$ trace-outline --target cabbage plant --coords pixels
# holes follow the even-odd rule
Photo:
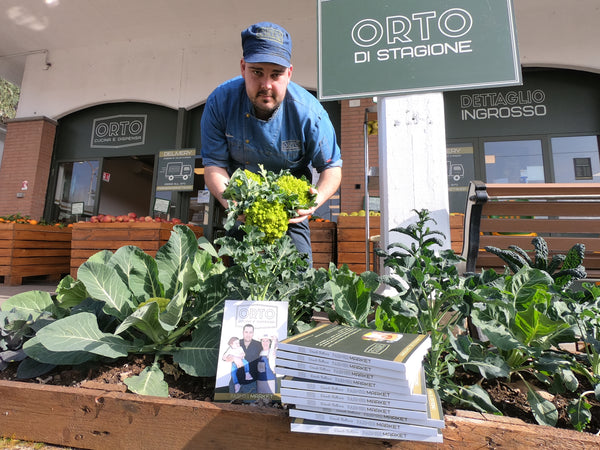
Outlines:
[[[162,357],[169,355],[182,370],[191,376],[215,376],[220,330],[220,314],[226,295],[222,278],[225,267],[210,244],[203,238],[198,239],[187,226],[176,225],[167,243],[159,249],[154,258],[135,246],[123,246],[113,253],[106,250],[98,252],[79,267],[76,280],[69,275],[60,281],[55,298],[46,292],[32,291],[13,296],[1,306],[2,313],[13,319],[6,334],[12,336],[25,333],[29,337],[23,344],[18,376],[28,378],[44,373],[58,365],[78,365],[90,361],[113,360],[133,354],[155,354],[154,363],[140,374],[125,381],[131,391],[146,395],[168,396],[168,388],[159,364]]]

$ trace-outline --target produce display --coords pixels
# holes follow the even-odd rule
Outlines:
[[[358,211],[354,211],[350,213],[344,212],[342,212],[338,215],[343,217],[346,216],[366,216],[366,212],[365,210],[362,210]],[[379,216],[382,214],[378,211],[369,211],[369,216]]]
[[[122,215],[99,214],[91,217],[88,222],[97,223],[104,223],[127,222],[163,222],[175,224],[180,224],[183,222],[178,218],[173,218],[168,220],[158,217],[154,218],[150,216],[137,216],[137,214],[133,212],[129,212],[128,214]]]
[[[372,120],[367,122],[367,134],[370,135],[377,135],[378,133],[378,121],[376,120]]]
[[[328,219],[326,219],[313,215],[309,217],[309,222],[327,223],[332,222]]]
[[[68,226],[73,224],[68,224],[60,222],[49,222],[42,219],[34,219],[27,215],[22,215],[19,213],[4,216],[0,216],[0,223],[15,223],[20,224],[41,225],[63,227]]]
[[[264,239],[270,243],[282,237],[287,230],[289,219],[297,216],[297,209],[307,209],[315,205],[316,190],[304,177],[296,178],[287,169],[277,173],[265,170],[261,165],[260,173],[253,173],[247,170],[239,169],[234,172],[223,196],[228,202],[226,229],[230,229],[240,216],[244,216],[246,224],[255,226],[265,235]]]
[[[182,222],[180,218],[165,219],[160,217],[144,216],[138,216],[135,212],[130,212],[127,214],[122,215],[100,214],[91,217],[86,222],[97,223],[135,222],[162,222],[174,224],[181,224]],[[0,216],[0,223],[15,223],[22,224],[41,225],[63,227],[72,227],[74,223],[59,222],[57,221],[49,222],[42,219],[36,220],[27,215],[22,215],[18,213],[5,216]],[[87,220],[80,220],[79,223],[83,223]]]

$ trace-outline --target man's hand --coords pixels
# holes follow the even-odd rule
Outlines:
[[[299,223],[307,219],[315,212],[319,205],[318,205],[308,209],[300,209],[296,210],[298,216],[289,219],[289,223]],[[310,193],[316,195],[318,200],[318,191],[314,188],[311,187]]]
[[[211,193],[226,210],[228,206],[227,200],[223,198],[223,193],[225,190],[230,179],[226,169],[216,166],[206,166],[204,176],[206,185]]]
[[[319,206],[323,204],[336,192],[340,185],[342,176],[341,167],[332,167],[321,172],[316,188],[318,189],[311,188],[311,193],[316,194],[315,203],[316,201],[316,206],[308,209],[298,210],[297,211],[299,215],[289,220],[289,223],[298,223],[305,220],[316,211]]]
[[[299,223],[307,219],[315,212],[316,208],[309,208],[311,209],[301,210],[296,210],[299,215],[293,218],[289,219],[289,223]]]

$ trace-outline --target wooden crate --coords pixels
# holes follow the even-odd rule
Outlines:
[[[116,251],[120,247],[127,245],[137,246],[150,255],[155,257],[157,250],[167,242],[171,234],[174,224],[162,222],[130,222],[96,223],[86,222],[74,224],[72,231],[70,271],[72,277],[76,277],[78,267],[94,254],[102,250]],[[203,227],[188,225],[198,237],[203,235]]]
[[[366,219],[362,216],[338,216],[337,227],[337,261],[338,267],[346,263],[350,269],[357,273],[363,273],[366,269],[366,258],[365,231]],[[380,236],[380,216],[369,216],[369,237]],[[373,242],[370,242],[370,255],[369,259],[372,266],[368,269],[375,271],[375,258],[373,252]]]
[[[456,253],[460,254],[462,251],[464,236],[464,214],[460,213],[450,213],[450,227],[451,243],[451,247]]]
[[[69,273],[71,244],[71,228],[41,225],[10,223],[0,223],[0,274],[5,285],[21,285],[24,277],[43,276],[51,280],[60,280],[61,275]]]
[[[330,261],[337,265],[337,253],[336,244],[337,240],[336,227],[336,222],[317,222],[313,221],[309,223],[311,234],[311,244],[313,256],[313,267],[318,268],[328,268]]]

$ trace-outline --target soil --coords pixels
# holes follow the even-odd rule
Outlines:
[[[125,392],[126,386],[122,381],[129,376],[136,375],[152,362],[153,356],[130,356],[109,364],[97,363],[68,368],[62,367],[34,380],[21,380],[16,377],[17,363],[0,372],[0,380],[19,381],[56,385],[78,387],[86,382],[103,383],[120,385]],[[489,394],[495,406],[501,411],[503,415],[520,419],[527,423],[537,424],[528,405],[526,391],[523,383],[510,384],[499,380],[484,381],[482,386]],[[169,394],[171,398],[205,401],[212,401],[215,381],[214,377],[203,378],[188,376],[166,360],[162,365],[162,369],[165,374],[165,380],[169,386]],[[576,397],[576,393],[554,395],[549,398],[559,411],[558,428],[572,429],[568,419],[567,407],[572,398]],[[600,432],[600,402],[595,399],[593,395],[588,395],[587,399],[592,406],[590,411],[592,416],[591,422],[584,431],[594,434]],[[464,380],[464,384],[471,384],[477,382],[469,373],[461,373],[460,378]],[[453,415],[456,409],[444,404],[444,414]],[[580,379],[581,392],[591,389],[584,379]],[[526,380],[532,384],[536,384],[536,380]],[[281,407],[281,405],[273,403],[273,407]]]
[[[501,411],[504,416],[516,418],[531,424],[537,424],[527,399],[527,387],[522,381],[510,383],[496,379],[497,380],[485,380],[481,383],[481,387],[486,390],[496,408]],[[557,428],[573,429],[567,410],[570,402],[578,397],[581,393],[589,391],[594,389],[585,378],[578,376],[579,386],[578,391],[551,395],[532,375],[526,381],[543,396],[554,404],[558,412]],[[600,402],[591,394],[586,397],[591,406],[591,421],[583,431],[595,434],[600,433]],[[457,377],[466,385],[477,383],[479,379],[468,373],[460,372]],[[454,409],[444,404],[445,414],[452,414]]]

